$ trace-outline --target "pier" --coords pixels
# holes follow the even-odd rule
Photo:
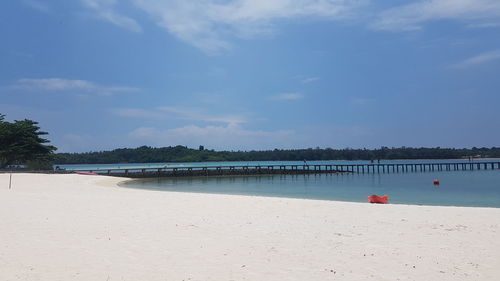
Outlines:
[[[500,161],[498,162],[461,162],[439,163],[386,163],[382,164],[378,163],[374,164],[320,164],[298,165],[294,164],[266,165],[248,165],[214,166],[179,166],[152,168],[131,168],[78,170],[79,172],[96,173],[102,175],[120,176],[134,178],[171,177],[215,176],[234,175],[289,174],[309,174],[332,173],[356,173],[361,174],[402,173],[423,172],[446,171],[487,170],[491,170],[500,169]]]

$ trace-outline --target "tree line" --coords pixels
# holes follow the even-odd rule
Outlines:
[[[403,147],[395,148],[383,147],[376,149],[353,149],[349,148],[343,149],[322,148],[294,149],[279,149],[259,151],[218,151],[201,149],[194,149],[179,145],[159,148],[144,146],[136,148],[124,148],[106,151],[79,153],[59,153],[55,155],[55,163],[60,164],[81,164],[122,163],[148,163],[226,161],[292,161],[315,160],[358,160],[397,159],[456,159],[474,157],[483,157],[500,158],[500,147],[484,148],[464,148],[460,149],[454,148],[417,148]]]
[[[52,169],[53,153],[57,148],[48,144],[49,140],[41,137],[49,133],[41,131],[37,122],[28,119],[22,120],[16,120],[12,122],[5,121],[5,115],[0,114],[0,169],[13,165],[25,165],[33,169]]]
[[[38,122],[26,119],[7,122],[4,115],[0,114],[0,169],[15,165],[22,165],[35,169],[52,169],[52,163],[63,164],[142,163],[186,162],[227,161],[292,161],[315,160],[363,160],[392,159],[456,159],[474,157],[483,157],[500,158],[500,147],[482,148],[420,148],[401,147],[397,148],[382,147],[377,149],[354,149],[350,148],[342,149],[323,148],[293,149],[280,149],[257,151],[223,151],[207,150],[202,146],[195,150],[182,145],[157,148],[148,146],[143,146],[136,148],[124,148],[105,151],[78,153],[54,153],[57,148],[49,144],[49,140],[42,137],[49,133],[40,130]]]

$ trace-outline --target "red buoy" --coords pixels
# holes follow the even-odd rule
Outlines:
[[[440,183],[440,181],[436,179],[433,181],[434,186],[435,185],[439,185]]]
[[[381,197],[377,195],[372,195],[368,196],[368,202],[371,203],[386,204],[390,203],[388,201],[388,195],[383,195],[385,196]]]

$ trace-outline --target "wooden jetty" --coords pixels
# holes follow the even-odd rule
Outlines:
[[[212,166],[181,166],[150,168],[129,168],[107,169],[97,169],[77,170],[81,172],[96,173],[102,175],[108,175],[135,178],[168,177],[218,176],[227,175],[250,175],[273,174],[308,174],[331,173],[357,173],[361,174],[368,173],[400,173],[421,172],[444,171],[477,170],[491,170],[500,169],[500,161],[496,162],[461,162],[439,163],[386,163],[382,164],[378,163],[374,164],[320,164],[298,165],[294,164],[264,165]]]

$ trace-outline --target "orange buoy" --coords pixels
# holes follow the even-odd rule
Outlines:
[[[435,185],[439,185],[440,183],[440,181],[436,179],[433,181],[434,186]]]
[[[390,203],[388,201],[388,195],[385,195],[381,197],[377,195],[371,195],[369,196],[368,197],[368,202],[371,203],[386,204]]]

